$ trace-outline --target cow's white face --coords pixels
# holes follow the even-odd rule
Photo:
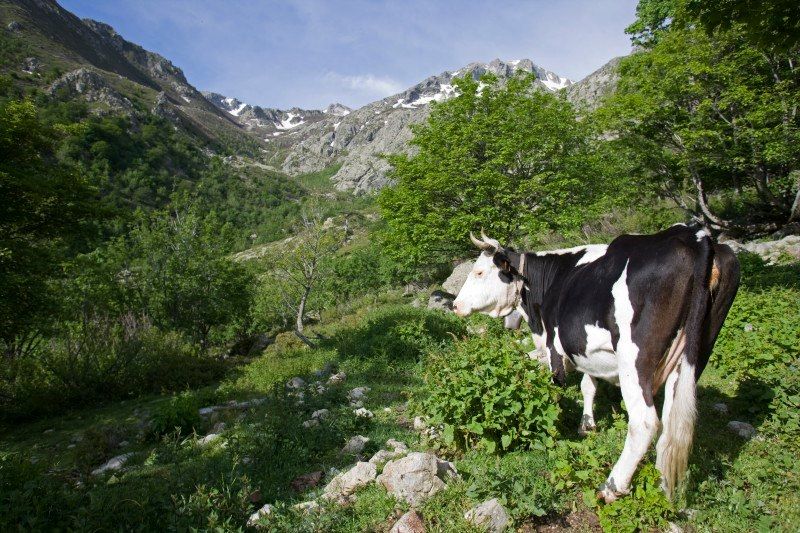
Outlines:
[[[513,311],[517,298],[517,292],[518,288],[516,283],[502,280],[500,276],[500,269],[494,264],[493,255],[490,251],[484,251],[479,256],[459,293],[453,303],[453,310],[459,316],[465,317],[475,312],[486,314],[492,317],[499,317],[508,315]]]

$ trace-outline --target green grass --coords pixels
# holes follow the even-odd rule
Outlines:
[[[225,421],[224,443],[201,448],[188,430],[157,438],[143,421],[170,406],[172,396],[150,396],[4,429],[0,443],[0,523],[30,530],[190,529],[230,531],[245,527],[247,516],[266,502],[277,505],[268,527],[276,531],[386,531],[407,506],[394,500],[375,484],[361,491],[353,505],[327,507],[324,513],[304,515],[291,510],[291,504],[314,497],[317,490],[297,495],[289,484],[296,476],[313,471],[345,468],[356,459],[338,454],[348,437],[358,434],[371,438],[364,453],[369,456],[389,438],[404,440],[414,450],[430,450],[454,460],[461,475],[420,509],[430,531],[470,531],[462,516],[470,506],[496,496],[507,506],[516,526],[565,525],[591,530],[601,522],[610,530],[628,531],[638,523],[664,524],[668,520],[695,531],[797,530],[800,526],[800,440],[792,425],[799,413],[784,406],[793,402],[791,383],[798,364],[791,349],[763,375],[741,372],[740,344],[753,341],[739,334],[743,320],[775,341],[784,329],[769,328],[772,314],[751,304],[783,310],[786,298],[800,301],[796,266],[745,265],[745,279],[723,342],[698,387],[698,424],[688,479],[673,506],[666,506],[644,478],[637,478],[641,496],[622,498],[614,513],[599,506],[592,496],[620,453],[627,428],[618,388],[603,384],[596,404],[597,432],[583,439],[576,434],[580,416],[578,377],[573,375],[561,401],[560,434],[551,448],[494,455],[480,449],[459,451],[425,439],[408,428],[417,402],[406,402],[410,396],[425,396],[425,352],[454,341],[447,331],[465,336],[464,323],[454,317],[398,305],[399,295],[359,300],[326,313],[326,326],[314,328],[323,338],[319,349],[301,348],[287,335],[246,366],[233,370],[221,384],[187,392],[198,405],[219,404],[231,399],[269,397],[269,401],[247,411],[228,410],[192,424],[197,435],[206,435],[217,422]],[[297,374],[312,382],[314,370],[331,361],[348,374],[347,382],[322,394],[308,394],[301,406],[284,393],[283,384]],[[354,417],[345,397],[347,390],[362,385],[372,387],[364,406],[376,414],[370,421]],[[134,451],[128,467],[115,475],[91,476],[91,470],[113,455]],[[730,420],[748,421],[758,429],[760,437],[748,441],[735,436],[725,427]],[[329,408],[333,416],[319,427],[306,429],[301,426],[313,410]],[[711,407],[718,402],[727,403],[730,413],[722,416]],[[656,452],[652,448],[642,465],[653,464]],[[789,316],[800,328],[800,315]],[[763,298],[770,293],[780,302]]]
[[[313,192],[323,193],[333,191],[333,184],[331,180],[332,176],[336,174],[342,166],[340,162],[327,167],[319,171],[298,175],[295,179],[301,186]]]

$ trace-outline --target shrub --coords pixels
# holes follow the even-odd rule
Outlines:
[[[800,294],[798,283],[800,276],[800,266],[768,266],[759,257],[749,254],[741,254],[740,259],[742,267],[742,286],[733,304],[718,338],[715,350],[714,364],[739,378],[748,377],[777,382],[782,380],[788,365],[795,364],[800,353],[800,315],[797,311]]]
[[[452,335],[463,335],[465,331],[464,323],[454,315],[406,306],[398,306],[382,310],[369,314],[361,324],[351,328],[341,328],[328,343],[335,347],[342,357],[371,358],[385,358],[390,361],[417,361],[427,349],[433,346],[437,346],[443,341],[452,339]]]
[[[456,343],[441,353],[431,352],[428,359],[425,378],[428,395],[421,404],[433,424],[442,424],[444,443],[468,448],[480,443],[491,453],[499,446],[504,450],[537,447],[543,445],[552,446],[559,414],[559,390],[553,383],[549,371],[536,361],[530,359],[510,336],[484,335]]]
[[[199,413],[200,404],[195,396],[187,391],[178,395],[174,395],[166,402],[158,406],[154,411],[151,417],[150,428],[153,435],[157,437],[178,431],[182,434],[189,434],[200,424],[201,420]]]
[[[653,464],[647,464],[642,466],[634,477],[630,494],[600,508],[598,514],[603,531],[626,532],[663,530],[667,528],[669,520],[675,512],[660,486],[660,475]]]

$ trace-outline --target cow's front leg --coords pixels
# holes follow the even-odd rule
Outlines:
[[[623,397],[628,414],[628,429],[623,451],[597,496],[611,504],[619,495],[628,493],[631,479],[640,461],[647,451],[652,440],[657,432],[659,424],[657,413],[654,405],[652,392],[649,386],[646,391],[640,387],[635,366],[631,364],[630,368],[620,369],[620,385]]]
[[[593,413],[593,405],[597,387],[597,380],[588,374],[584,374],[580,386],[583,398],[583,413],[578,431],[579,435],[584,436],[588,433],[596,429]]]

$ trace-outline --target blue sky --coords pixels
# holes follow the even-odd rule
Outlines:
[[[321,108],[334,101],[356,107],[400,91],[431,75],[459,68],[472,61],[529,58],[541,66],[577,81],[615,56],[628,53],[631,44],[622,30],[633,20],[636,0],[531,0],[527,1],[419,0],[134,0],[60,0],[61,4],[81,18],[93,18],[110,24],[125,38],[161,54],[183,69],[189,81],[200,90],[211,90],[265,107],[287,107]]]

